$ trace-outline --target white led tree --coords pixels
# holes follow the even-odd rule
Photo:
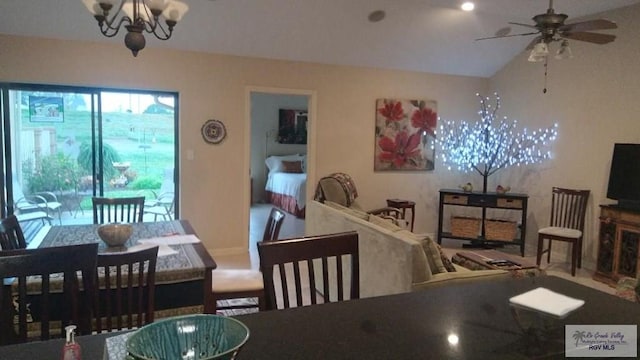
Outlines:
[[[495,93],[495,105],[491,106],[489,97],[484,98],[480,94],[476,94],[480,100],[480,109],[479,113],[481,120],[474,123],[449,121],[441,122],[436,141],[438,148],[437,155],[449,169],[456,168],[465,172],[476,170],[483,178],[483,192],[487,193],[487,178],[499,170],[509,166],[517,166],[538,163],[551,158],[550,143],[556,139],[558,124],[548,128],[529,131],[525,128],[521,132],[517,132],[517,120],[508,120],[506,116],[500,119],[496,118],[500,105],[500,97]]]

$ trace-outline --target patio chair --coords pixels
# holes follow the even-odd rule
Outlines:
[[[55,219],[54,215],[56,212],[61,225],[61,211],[62,205],[58,200],[57,196],[52,192],[39,192],[29,195],[25,195],[21,185],[17,183],[13,183],[13,191],[14,207],[19,221],[28,221],[40,219],[47,220],[51,225],[51,219]]]
[[[173,203],[175,195],[174,168],[173,167],[169,168],[164,168],[164,174],[163,181],[159,190],[157,191],[151,190],[155,198],[146,199],[145,203],[145,207],[164,206],[165,208],[169,205]]]
[[[154,215],[154,221],[158,221],[158,216],[161,216],[163,220],[167,221],[172,219],[174,210],[174,202],[175,198],[173,192],[161,194],[155,199],[150,200],[149,203],[145,202],[144,214]]]

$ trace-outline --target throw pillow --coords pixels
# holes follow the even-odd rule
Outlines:
[[[283,168],[283,172],[288,173],[303,173],[302,166],[302,161],[282,161]]]
[[[421,242],[430,267],[433,274],[439,273],[443,273],[447,272],[447,270],[443,263],[442,258],[439,251],[436,243],[429,237],[425,237]]]
[[[446,255],[439,244],[436,244],[438,250],[440,255],[441,260],[444,266],[448,272],[456,272],[456,269],[449,258]]]

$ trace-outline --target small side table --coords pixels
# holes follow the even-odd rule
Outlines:
[[[387,206],[397,208],[401,210],[402,212],[403,219],[406,219],[406,210],[409,209],[411,210],[411,223],[410,228],[412,232],[414,228],[415,212],[415,202],[407,200],[399,199],[387,199]]]

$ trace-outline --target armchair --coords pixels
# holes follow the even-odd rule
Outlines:
[[[398,226],[403,217],[401,209],[390,207],[383,207],[374,209],[366,210],[361,207],[356,200],[358,193],[355,184],[350,176],[344,173],[334,173],[320,179],[316,188],[314,200],[321,202],[330,201],[346,207],[366,212],[373,215],[376,215],[390,220]]]

